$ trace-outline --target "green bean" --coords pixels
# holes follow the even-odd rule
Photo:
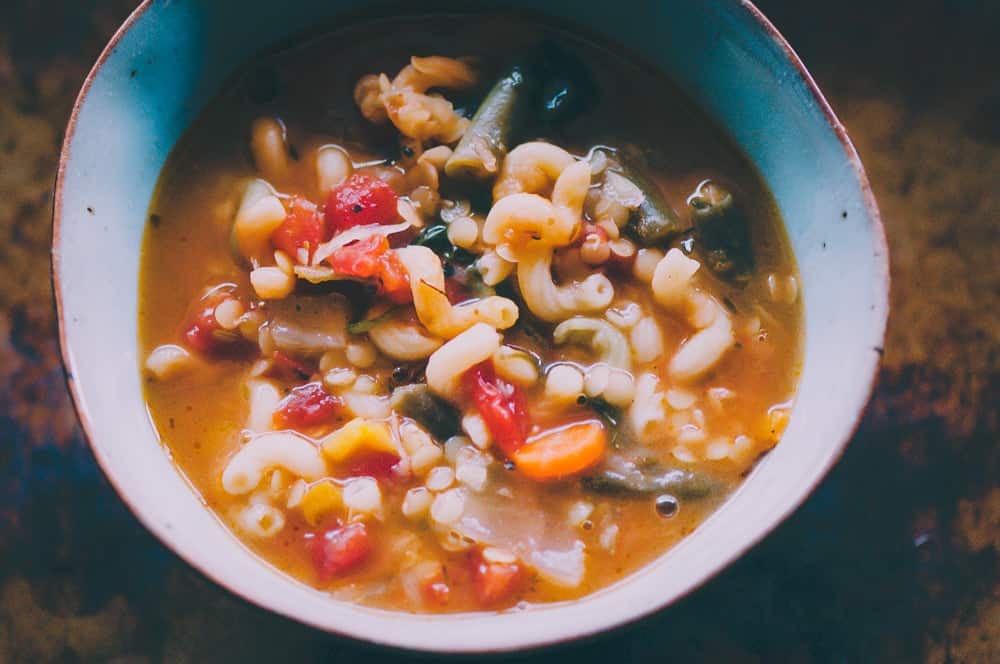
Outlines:
[[[626,231],[640,244],[644,246],[662,245],[673,236],[685,230],[685,226],[676,212],[663,195],[659,187],[645,176],[642,169],[637,165],[637,158],[629,158],[619,152],[613,153],[608,150],[599,150],[606,154],[615,165],[612,170],[616,171],[633,183],[643,193],[643,200],[633,212],[626,227]]]
[[[722,484],[705,474],[675,468],[651,470],[641,470],[635,468],[624,471],[605,469],[596,474],[581,478],[583,488],[596,493],[613,495],[638,496],[667,493],[682,499],[701,499],[722,491]]]
[[[448,438],[458,433],[460,429],[460,413],[448,403],[433,394],[426,384],[413,384],[397,388],[392,392],[391,403],[392,408],[400,414],[411,418],[426,428],[435,438],[437,442],[442,443]]]
[[[450,177],[464,177],[470,179],[484,180],[496,175],[507,152],[515,126],[528,103],[533,82],[522,67],[515,66],[499,79],[482,102],[458,145],[445,165],[445,173]]]
[[[751,277],[755,263],[749,224],[743,212],[736,204],[733,196],[727,189],[707,179],[700,184],[696,191],[687,201],[693,209],[695,228],[695,245],[701,254],[706,266],[719,277],[730,281],[743,282]]]

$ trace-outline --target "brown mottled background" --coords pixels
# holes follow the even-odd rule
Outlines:
[[[871,177],[886,222],[893,270],[892,312],[881,380],[866,418],[843,461],[802,509],[759,547],[690,598],[622,633],[530,658],[595,661],[1000,662],[1000,223],[1000,38],[1000,3],[989,0],[851,0],[820,2],[762,0],[762,7],[798,49],[849,128]],[[63,128],[77,90],[100,49],[135,3],[125,0],[0,0],[0,662],[151,661],[382,661],[399,657],[319,633],[251,607],[206,581],[147,534],[115,496],[92,460],[67,397],[59,360],[48,264],[52,186]]]

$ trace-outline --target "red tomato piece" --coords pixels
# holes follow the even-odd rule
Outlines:
[[[362,225],[393,223],[398,218],[397,205],[397,195],[388,184],[379,179],[363,173],[355,173],[343,183],[330,191],[325,205],[325,216],[328,226],[335,232]]]
[[[380,259],[389,249],[388,241],[385,236],[376,234],[365,239],[353,242],[337,250],[327,260],[335,271],[343,275],[365,279],[377,276],[382,268]]]
[[[215,309],[221,302],[232,297],[232,293],[225,289],[216,289],[201,299],[197,304],[194,312],[184,330],[184,340],[190,348],[199,354],[221,356],[246,348],[242,338],[237,333],[226,330],[221,326],[215,317]]]
[[[327,393],[321,383],[313,382],[292,389],[289,395],[282,400],[274,414],[273,419],[276,426],[296,429],[305,428],[322,424],[328,421],[338,413],[341,404],[340,400]]]
[[[382,235],[373,235],[365,239],[351,243],[339,249],[327,259],[333,269],[342,275],[365,279],[376,279],[379,284],[379,292],[396,303],[405,303],[412,299],[408,275],[402,263],[394,251],[390,250],[386,237]]]
[[[524,577],[521,565],[514,563],[491,563],[484,560],[480,557],[475,563],[473,574],[474,587],[480,603],[485,606],[495,605],[513,599],[521,584]]]
[[[530,418],[527,413],[525,396],[521,389],[496,376],[491,362],[488,360],[471,368],[464,376],[467,390],[498,446],[505,455],[509,456],[525,444],[527,435],[531,428]]]
[[[316,371],[315,367],[287,355],[279,351],[275,351],[272,356],[272,367],[271,374],[283,378],[290,378],[300,380],[308,379]]]
[[[379,478],[383,478],[391,474],[393,467],[400,461],[400,457],[396,454],[389,452],[371,452],[352,458],[347,471],[354,476],[369,476]]]
[[[317,535],[312,542],[313,563],[318,573],[321,583],[327,583],[336,577],[354,569],[366,559],[371,550],[371,542],[365,523],[352,523],[347,525],[334,528]]]
[[[288,205],[288,213],[284,222],[271,234],[271,242],[274,247],[283,251],[294,259],[297,255],[300,248],[305,248],[311,256],[318,245],[330,238],[326,223],[315,205],[309,201],[300,197],[294,197]]]
[[[412,301],[412,292],[410,287],[409,276],[404,266],[394,251],[390,251],[380,258],[381,266],[380,275],[381,293],[397,304],[406,303]]]

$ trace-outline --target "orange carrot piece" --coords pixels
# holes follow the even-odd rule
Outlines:
[[[589,469],[600,461],[605,451],[607,440],[604,426],[596,420],[588,420],[543,433],[513,453],[512,458],[518,470],[526,476],[537,481],[549,481],[561,479]]]

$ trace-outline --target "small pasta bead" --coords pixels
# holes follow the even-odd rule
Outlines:
[[[260,537],[271,537],[278,533],[285,525],[285,516],[281,511],[267,504],[259,503],[250,505],[240,513],[239,522],[242,527],[247,533]]]
[[[635,391],[635,380],[631,374],[622,370],[614,369],[610,371],[608,383],[603,393],[604,399],[609,403],[615,406],[626,407],[630,405],[634,399]]]
[[[427,513],[434,499],[434,495],[424,487],[416,487],[408,490],[404,497],[401,508],[403,513],[407,518],[415,520],[423,518]]]
[[[494,286],[508,278],[513,271],[515,264],[506,260],[493,250],[486,250],[476,261],[476,267],[484,283],[489,286]]]
[[[767,275],[767,283],[770,299],[774,302],[784,304],[793,304],[796,300],[798,296],[798,283],[796,278],[791,275],[785,277],[781,277],[773,272]]]
[[[345,356],[348,362],[358,368],[367,368],[373,365],[377,358],[377,353],[374,347],[370,342],[360,340],[348,344],[345,350]]]
[[[631,241],[625,238],[612,239],[608,244],[611,256],[618,261],[623,262],[630,261],[635,258],[637,251],[636,245]]]
[[[618,306],[607,310],[605,315],[608,321],[621,329],[626,330],[631,329],[642,317],[642,309],[637,303],[631,302],[625,302]]]
[[[297,479],[289,488],[287,496],[286,507],[290,509],[297,507],[300,505],[309,487],[308,483],[302,479]]]
[[[744,464],[752,461],[757,452],[757,446],[754,440],[748,436],[744,435],[738,435],[735,439],[729,453],[729,457],[734,461],[738,463]]]
[[[377,512],[381,509],[382,497],[378,482],[370,477],[358,477],[351,480],[343,487],[342,494],[343,504],[351,511],[363,514],[372,514]]]
[[[600,265],[606,262],[610,256],[611,251],[608,242],[597,234],[591,234],[585,238],[580,247],[580,256],[583,261],[589,265]]]
[[[434,445],[430,436],[425,430],[415,423],[411,421],[405,421],[399,425],[399,437],[403,448],[409,455],[428,445]]]
[[[662,333],[654,318],[648,316],[641,319],[630,331],[630,340],[635,360],[640,363],[651,362],[664,354]]]
[[[417,450],[410,455],[410,463],[412,472],[418,476],[422,476],[439,463],[443,456],[443,452],[441,448],[436,445],[433,444],[423,447]]]
[[[574,401],[584,390],[584,377],[581,371],[573,365],[565,364],[557,364],[549,369],[546,375],[545,390],[545,396],[550,400],[562,403]]]
[[[356,373],[352,370],[347,368],[332,368],[323,375],[323,382],[326,387],[332,390],[337,390],[349,387],[354,383],[357,377]]]
[[[714,387],[707,390],[707,395],[709,402],[716,411],[722,411],[725,401],[734,397],[736,392],[724,387]]]
[[[282,299],[291,294],[295,285],[295,278],[287,274],[277,267],[260,267],[251,271],[250,276],[251,284],[259,298],[267,300]]]
[[[425,485],[429,491],[439,492],[449,488],[454,483],[455,477],[454,470],[448,466],[439,466],[434,468],[429,472],[425,481]]]
[[[592,397],[602,396],[608,387],[611,372],[610,368],[605,364],[598,364],[588,368],[584,382],[584,391],[587,396]]]
[[[461,490],[457,489],[453,489],[439,494],[435,497],[430,509],[431,519],[438,524],[447,526],[455,523],[461,518],[465,505],[465,497]]]
[[[492,441],[492,437],[482,417],[477,413],[469,413],[463,416],[461,423],[462,430],[467,434],[469,438],[476,447],[480,449],[487,449]]]
[[[487,480],[487,471],[486,467],[477,463],[469,462],[460,464],[456,468],[455,476],[456,480],[477,492],[482,491],[486,484]]]
[[[706,445],[705,450],[705,455],[708,460],[721,460],[728,457],[733,446],[726,438],[719,438],[713,440]]]
[[[377,380],[371,376],[365,375],[357,376],[352,389],[359,394],[368,394],[366,395],[376,394],[379,390],[379,385]]]
[[[493,353],[492,360],[494,368],[500,377],[510,382],[525,388],[533,386],[538,381],[538,368],[534,359],[525,351],[505,345],[499,348]]]
[[[690,446],[704,441],[708,437],[704,430],[692,424],[688,424],[683,426],[677,436],[677,442],[684,446]]]
[[[217,305],[214,312],[215,319],[224,330],[233,330],[240,324],[240,319],[244,312],[244,308],[241,302],[234,298],[227,298]]]
[[[447,233],[449,241],[455,246],[467,249],[472,248],[478,240],[479,236],[479,226],[471,217],[458,217],[449,224]]]
[[[343,149],[337,146],[328,145],[321,148],[317,151],[316,160],[317,182],[319,191],[325,193],[344,182],[353,173],[353,165],[349,156]]]
[[[615,550],[619,533],[619,528],[616,524],[612,524],[604,529],[599,536],[599,545],[612,554]]]
[[[676,410],[685,410],[691,408],[697,400],[697,395],[693,392],[679,388],[668,389],[665,395],[666,400],[669,405]]]
[[[645,283],[651,282],[657,265],[664,256],[661,250],[644,248],[637,251],[635,261],[633,265],[633,274],[636,279]]]
[[[446,145],[440,145],[424,151],[418,159],[418,161],[426,162],[438,170],[442,169],[447,161],[452,156],[452,149]]]
[[[193,366],[195,360],[188,351],[177,345],[168,344],[159,346],[152,351],[145,361],[145,368],[156,378],[162,380],[177,375]]]
[[[592,503],[585,501],[577,501],[570,506],[568,514],[568,521],[571,526],[576,527],[580,527],[591,515],[596,507]]]

